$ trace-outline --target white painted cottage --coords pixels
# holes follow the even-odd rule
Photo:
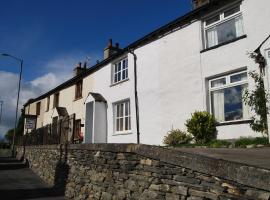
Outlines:
[[[270,35],[270,0],[212,0],[206,1],[194,0],[194,9],[185,15],[154,31],[123,49],[120,49],[118,43],[114,46],[111,40],[104,52],[104,60],[88,69],[79,65],[76,69],[76,75],[71,79],[43,95],[29,101],[25,105],[25,114],[37,115],[37,128],[50,124],[60,116],[56,108],[64,108],[68,115],[76,114],[75,126],[84,136],[84,143],[137,143],[139,138],[141,143],[150,144],[162,144],[163,138],[171,128],[185,129],[184,123],[195,110],[205,110],[211,112],[219,122],[218,139],[230,139],[242,136],[253,136],[260,135],[251,130],[248,123],[250,119],[250,109],[243,103],[242,94],[245,88],[252,88],[253,83],[247,73],[253,70],[258,70],[258,66],[249,57],[247,53],[252,52]],[[261,52],[270,63],[270,41],[266,41],[261,48]],[[269,78],[269,66],[266,74]]]

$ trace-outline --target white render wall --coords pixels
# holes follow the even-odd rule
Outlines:
[[[140,114],[141,132],[141,139],[142,143],[161,144],[164,136],[171,128],[178,128],[185,130],[185,121],[189,118],[191,113],[197,110],[205,110],[209,111],[208,90],[208,78],[241,69],[246,67],[249,71],[257,69],[257,65],[248,57],[247,52],[253,52],[270,33],[270,29],[268,25],[270,17],[270,13],[268,9],[270,6],[270,0],[260,0],[260,2],[252,0],[244,0],[242,4],[244,27],[246,38],[237,41],[203,53],[199,53],[203,48],[201,21],[197,21],[152,43],[135,50],[138,57],[138,83]],[[260,136],[260,134],[254,132],[250,129],[249,124],[238,124],[234,125],[226,125],[218,127],[218,139],[228,139],[237,138],[241,136]],[[252,79],[249,84],[250,88],[253,86]]]
[[[270,13],[268,10],[270,7],[270,0],[244,0],[242,6],[244,26],[244,31],[248,37],[206,52],[200,53],[202,49],[202,33],[201,21],[196,21],[185,27],[169,34],[155,41],[145,45],[135,50],[137,56],[138,80],[138,92],[140,121],[141,143],[150,144],[162,144],[163,138],[171,128],[178,128],[185,130],[185,121],[190,117],[191,113],[197,110],[205,110],[209,111],[208,92],[207,88],[208,84],[208,78],[244,68],[249,71],[257,68],[256,64],[248,57],[247,52],[253,52],[259,45],[270,33],[269,23]],[[109,143],[137,143],[134,92],[133,56],[128,54],[128,60],[129,80],[113,86],[111,85],[112,65],[116,60],[91,74],[83,79],[83,98],[74,102],[75,85],[60,91],[60,97],[59,106],[67,108],[69,114],[76,113],[76,118],[82,119],[83,124],[85,120],[85,101],[89,92],[99,93],[107,100],[107,139]],[[131,133],[124,135],[114,135],[113,104],[124,99],[130,99],[131,115]],[[218,126],[218,138],[223,139],[228,139],[237,138],[241,136],[254,136],[261,135],[255,133],[250,129],[248,124],[239,124],[235,125]],[[44,116],[38,118],[38,127],[52,122],[52,116],[56,116],[57,112],[52,110],[53,96],[51,94],[50,111],[43,113],[46,106],[46,99],[42,101],[41,109]],[[35,114],[35,106],[33,102],[30,108],[31,114]],[[262,47],[266,49],[270,47],[268,43]],[[252,80],[248,85],[252,88]],[[82,131],[84,134],[84,127]]]

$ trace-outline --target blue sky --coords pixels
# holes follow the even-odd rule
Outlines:
[[[190,4],[190,0],[172,0],[168,1],[160,0],[152,0],[148,1],[142,0],[67,0],[23,0],[10,0],[1,2],[0,14],[0,18],[5,20],[0,20],[0,51],[7,52],[24,58],[25,62],[24,79],[30,80],[45,73],[46,69],[39,68],[45,63],[58,57],[75,54],[79,57],[84,57],[87,55],[96,59],[102,55],[102,51],[106,44],[108,39],[112,37],[115,42],[119,42],[121,46],[125,46],[157,28],[180,16],[191,8]],[[11,61],[6,61],[0,58],[0,69],[6,66],[10,70],[16,72],[15,68],[10,66]]]
[[[72,71],[76,63],[85,61],[88,56],[90,59],[90,65],[102,58],[103,50],[106,45],[109,38],[112,38],[114,42],[119,42],[121,47],[124,47],[154,30],[191,10],[191,5],[190,0],[172,0],[168,1],[160,0],[78,0],[10,0],[1,2],[0,11],[0,52],[5,52],[20,57],[24,59],[24,65],[23,80],[20,107],[30,98],[36,97],[54,87],[72,76]],[[0,56],[0,100],[4,100],[3,117],[3,121],[0,125],[0,137],[9,129],[13,127],[15,112],[17,84],[19,67],[17,62],[9,58]]]

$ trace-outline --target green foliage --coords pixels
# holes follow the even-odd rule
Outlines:
[[[249,73],[249,74],[254,81],[255,83],[255,89],[251,91],[246,90],[243,97],[245,104],[246,104],[257,114],[251,117],[252,121],[249,126],[256,132],[260,132],[267,135],[268,134],[267,115],[269,111],[267,107],[268,100],[268,96],[265,89],[263,77],[261,73],[259,74],[254,71]]]
[[[217,131],[216,126],[217,123],[213,115],[205,111],[197,111],[193,113],[191,119],[188,119],[185,124],[189,133],[191,133],[194,137],[195,141],[199,144],[203,144],[207,143],[216,138]]]
[[[10,143],[12,143],[13,136],[14,130],[15,129],[11,129],[7,131],[5,135],[5,139]]]
[[[19,119],[17,125],[16,130],[15,145],[18,140],[18,137],[23,135],[24,129],[24,113],[22,110],[22,113]],[[11,129],[7,131],[5,135],[5,139],[10,143],[12,143],[13,137],[14,129]]]
[[[166,136],[164,137],[163,142],[164,144],[174,146],[182,144],[188,144],[192,139],[192,137],[188,134],[187,133],[182,131],[178,129],[172,129],[172,130],[168,132]]]
[[[246,147],[248,145],[265,145],[269,144],[268,138],[266,137],[258,137],[254,138],[248,137],[241,137],[241,138],[235,141],[235,147]]]
[[[226,140],[214,140],[210,142],[206,145],[213,148],[215,148],[228,147],[232,144],[228,141]]]

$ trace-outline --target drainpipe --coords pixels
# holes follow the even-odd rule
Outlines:
[[[129,49],[128,48],[128,52],[133,55],[134,61],[134,88],[135,104],[136,116],[136,120],[137,136],[137,144],[140,144],[140,136],[139,119],[139,110],[138,101],[137,84],[137,57],[133,50]]]

